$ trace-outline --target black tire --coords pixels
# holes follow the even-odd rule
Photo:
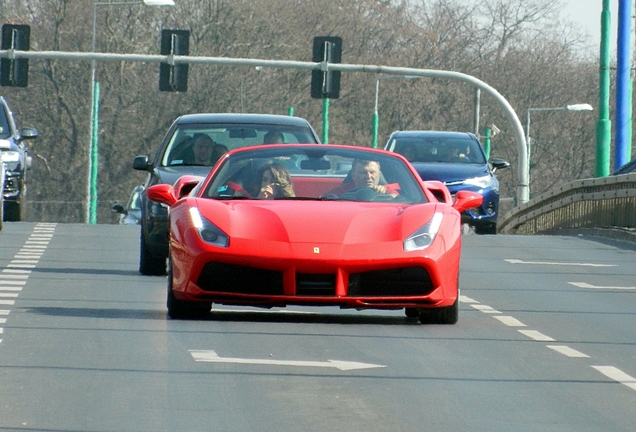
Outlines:
[[[493,235],[497,234],[497,225],[498,224],[494,223],[493,224],[481,225],[476,225],[475,228],[475,232],[476,234],[485,235]]]
[[[10,202],[5,201],[4,206],[4,220],[12,222],[18,222],[23,220],[24,206],[21,202],[9,201]]]
[[[145,240],[144,229],[142,225],[141,229],[140,240],[140,254],[139,271],[142,275],[155,276],[166,275],[166,257],[158,257],[152,254],[148,248]]]
[[[177,299],[174,295],[172,288],[173,281],[171,268],[169,264],[168,276],[167,279],[168,280],[167,287],[167,302],[168,316],[172,319],[201,319],[206,317],[209,313],[211,309],[211,303],[205,302],[190,302]]]
[[[419,316],[419,312],[417,308],[405,308],[405,313],[406,317],[411,318],[418,318]]]
[[[459,308],[458,297],[452,306],[440,308],[422,309],[419,310],[420,313],[419,317],[421,324],[442,324],[446,325],[451,324],[455,324],[458,322],[459,312]]]

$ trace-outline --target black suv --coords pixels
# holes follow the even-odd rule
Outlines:
[[[4,203],[1,210],[3,214],[1,220],[8,221],[19,221],[24,220],[26,195],[26,171],[31,167],[31,158],[28,154],[24,141],[38,137],[38,131],[30,127],[18,128],[12,112],[4,97],[0,97],[0,157],[5,166],[5,175],[3,184],[2,195]]]
[[[264,144],[273,135],[282,135],[283,143],[320,143],[319,137],[307,120],[298,117],[277,115],[255,114],[191,114],[178,117],[168,130],[158,151],[152,160],[147,155],[134,157],[133,169],[149,172],[148,177],[144,183],[146,187],[158,184],[172,184],[183,175],[207,176],[213,163],[202,165],[196,165],[188,155],[192,154],[193,141],[204,135],[212,139],[213,145],[226,151],[236,148]],[[141,224],[139,272],[144,275],[162,275],[166,273],[166,261],[168,254],[168,211],[165,205],[149,200],[143,192],[141,198]]]

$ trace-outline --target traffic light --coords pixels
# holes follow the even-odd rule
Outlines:
[[[2,58],[0,61],[0,86],[27,87],[28,79],[28,59],[14,59]],[[1,50],[11,50],[28,51],[30,48],[30,25],[3,24],[2,31]]]
[[[187,91],[188,68],[189,64],[179,64],[171,65],[168,63],[160,62],[159,91],[182,92]],[[189,40],[190,32],[187,30],[162,30],[160,51],[161,55],[178,55],[185,56],[189,55]]]
[[[320,99],[329,98],[339,98],[341,71],[332,71],[312,70],[311,93],[311,97]],[[312,62],[341,63],[342,42],[342,38],[333,36],[335,37],[315,37],[313,41],[313,49]]]

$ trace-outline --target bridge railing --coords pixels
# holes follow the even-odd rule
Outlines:
[[[555,190],[539,195],[507,212],[499,224],[499,232],[510,234],[532,234],[561,229],[582,228],[602,228],[611,227],[636,228],[636,173],[623,175],[573,181]]]

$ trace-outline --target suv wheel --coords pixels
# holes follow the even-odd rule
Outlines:
[[[21,202],[15,202],[13,201],[7,202],[5,200],[4,207],[5,205],[4,214],[5,221],[16,222],[22,221],[24,219],[23,216],[24,207]]]
[[[477,225],[476,224],[475,229],[476,234],[484,234],[495,235],[497,232],[497,225],[498,224],[495,223],[491,224]]]
[[[151,253],[146,244],[144,230],[142,225],[141,229],[140,242],[140,254],[139,271],[142,275],[157,276],[166,274],[166,257],[157,257]]]

